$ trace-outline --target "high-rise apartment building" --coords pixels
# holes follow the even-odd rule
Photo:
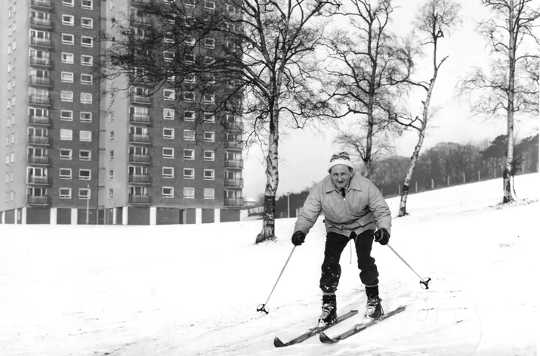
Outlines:
[[[146,19],[137,9],[145,0],[3,0],[0,5],[0,83],[0,106],[6,109],[0,113],[0,179],[4,179],[0,200],[0,217],[2,223],[29,223],[75,224],[80,223],[129,224],[197,223],[238,220],[242,203],[242,120],[234,113],[215,111],[216,95],[223,95],[224,89],[211,93],[186,90],[179,91],[165,85],[150,96],[151,88],[142,83],[133,83],[126,77],[103,80],[95,73],[107,45],[102,39],[104,33],[113,33],[115,18],[128,15],[132,26],[144,26]],[[197,54],[211,57],[222,45],[217,38],[209,38],[200,43]],[[188,1],[187,6],[215,11],[217,0],[206,0],[200,2]]]

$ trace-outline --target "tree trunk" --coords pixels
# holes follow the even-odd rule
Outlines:
[[[278,160],[278,156],[279,128],[278,124],[279,120],[279,108],[277,103],[274,102],[269,127],[269,134],[268,151],[266,159],[266,173],[267,181],[265,190],[263,220],[262,232],[257,235],[256,244],[267,240],[272,240],[276,239],[275,232],[275,217],[276,195],[279,181]]]
[[[425,135],[425,124],[424,124],[418,134],[418,140],[411,157],[409,166],[406,177],[403,184],[401,194],[400,201],[398,217],[407,215],[406,206],[408,195],[410,183],[416,164],[417,163]]]
[[[514,1],[510,0],[508,23],[509,38],[508,53],[509,66],[508,85],[507,119],[507,151],[505,165],[503,173],[503,203],[514,201],[511,175],[513,174],[512,169],[514,142],[513,135],[514,117],[514,113],[515,67],[516,61],[515,57],[516,45],[514,29]]]

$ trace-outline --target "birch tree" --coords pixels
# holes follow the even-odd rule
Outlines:
[[[474,110],[480,113],[492,116],[505,115],[506,119],[506,156],[503,174],[503,203],[508,203],[515,199],[513,192],[512,167],[514,156],[514,129],[516,113],[521,113],[523,117],[528,114],[538,114],[538,76],[537,72],[540,55],[537,48],[540,44],[540,38],[538,34],[538,20],[540,16],[540,6],[534,0],[482,0],[483,5],[488,8],[493,16],[488,20],[481,23],[481,29],[483,34],[488,41],[494,59],[490,66],[489,73],[478,69],[461,85],[464,92],[473,96]]]
[[[401,189],[399,211],[398,216],[403,216],[407,214],[406,205],[411,181],[425,137],[429,120],[432,114],[431,107],[431,101],[439,71],[449,56],[439,57],[439,46],[444,37],[448,36],[449,30],[457,24],[459,20],[459,5],[453,1],[449,0],[429,0],[421,7],[415,23],[416,30],[420,37],[421,45],[421,49],[427,48],[430,52],[431,66],[431,75],[429,80],[425,81],[415,81],[411,79],[406,81],[411,85],[419,88],[423,91],[422,106],[422,111],[421,115],[417,116],[412,120],[404,120],[396,116],[396,121],[406,127],[414,129],[417,133],[417,139]]]
[[[348,20],[341,30],[336,31],[325,43],[329,53],[328,79],[326,91],[334,106],[330,116],[337,118],[353,115],[357,121],[357,131],[341,135],[338,140],[358,153],[364,164],[367,176],[371,175],[375,142],[379,141],[384,143],[383,133],[387,133],[395,124],[391,119],[399,114],[395,99],[398,94],[400,85],[408,78],[412,64],[407,52],[399,46],[398,39],[389,29],[391,18],[394,14],[394,8],[391,0],[349,0],[344,2],[343,9],[335,13],[337,20]]]

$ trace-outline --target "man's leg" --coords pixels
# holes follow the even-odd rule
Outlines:
[[[358,261],[358,266],[360,270],[360,278],[365,287],[367,298],[367,302],[366,315],[372,318],[379,318],[383,313],[383,312],[380,302],[378,286],[378,272],[375,260],[371,255],[373,240],[373,230],[368,230],[355,237],[355,243]]]
[[[349,237],[330,232],[327,235],[324,254],[324,260],[321,269],[320,287],[324,294],[334,294],[337,289],[341,273],[341,268],[339,262],[342,252],[349,240]]]

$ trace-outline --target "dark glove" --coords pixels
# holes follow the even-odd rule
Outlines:
[[[291,240],[294,245],[297,246],[301,245],[305,240],[306,235],[304,232],[300,231],[296,231],[292,236]]]
[[[374,232],[374,240],[382,245],[386,245],[389,241],[390,237],[390,233],[384,228],[381,228]]]

